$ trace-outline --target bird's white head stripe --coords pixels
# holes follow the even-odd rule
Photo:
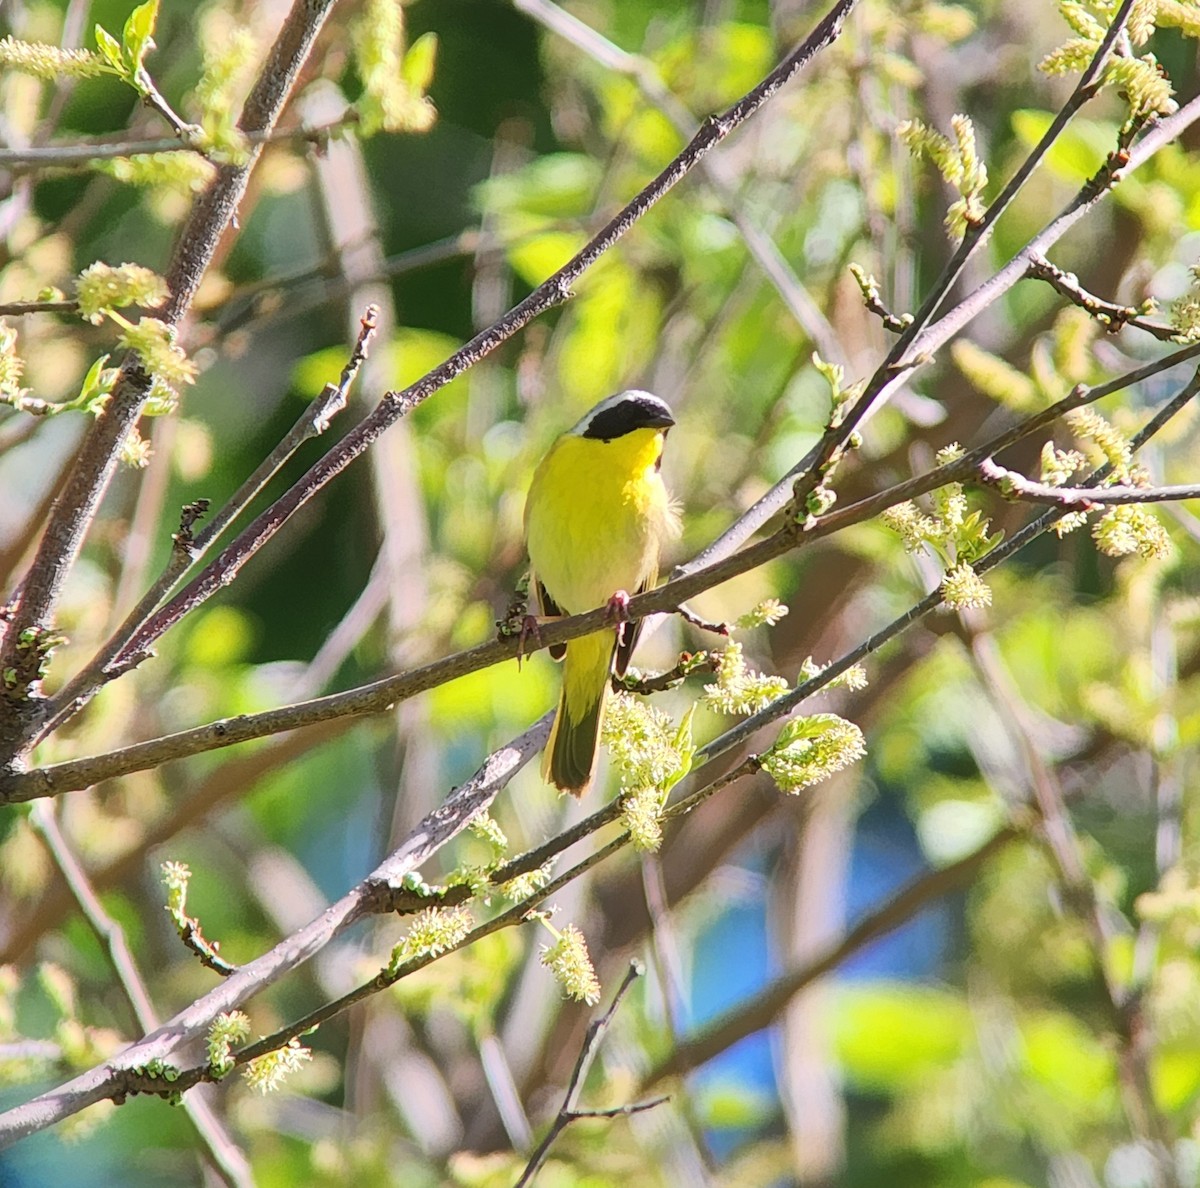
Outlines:
[[[567,432],[573,436],[598,436],[607,439],[611,434],[595,432],[598,425],[613,425],[619,429],[610,436],[618,436],[622,433],[641,426],[668,426],[674,423],[673,414],[666,403],[651,393],[642,390],[632,389],[608,397],[598,403]]]

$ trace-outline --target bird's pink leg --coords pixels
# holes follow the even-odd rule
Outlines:
[[[518,635],[517,660],[519,669],[525,654],[526,641],[532,638],[539,648],[543,645],[540,633],[540,620],[536,615],[526,614],[522,617]]]
[[[606,619],[616,625],[618,642],[623,642],[624,630],[624,625],[630,621],[628,609],[631,596],[624,590],[617,590],[610,598],[606,605]]]

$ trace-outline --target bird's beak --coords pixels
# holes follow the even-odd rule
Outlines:
[[[675,425],[674,419],[667,413],[656,414],[646,422],[647,427],[663,429],[667,429]]]

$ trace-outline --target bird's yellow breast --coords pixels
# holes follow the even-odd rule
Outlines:
[[[533,572],[564,612],[579,613],[604,604],[617,589],[632,592],[656,578],[661,543],[677,531],[677,522],[657,467],[663,448],[663,431],[646,427],[607,441],[566,434],[555,443],[534,474],[526,506],[526,536]]]

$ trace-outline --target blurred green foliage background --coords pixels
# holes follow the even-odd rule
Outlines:
[[[1105,1185],[1197,1183],[1200,1040],[1196,818],[1200,521],[1195,500],[1156,512],[1171,539],[1166,558],[1100,556],[1087,529],[1041,539],[991,576],[991,609],[926,617],[867,663],[868,687],[819,699],[865,730],[868,758],[799,797],[783,797],[763,775],[730,787],[670,832],[659,855],[619,855],[554,901],[584,931],[608,1001],[631,956],[650,967],[616,1018],[586,1100],[616,1107],[695,1029],[819,956],[909,879],[931,888],[926,905],[774,1012],[772,1023],[672,1084],[670,1105],[631,1118],[576,1123],[557,1143],[539,1184]],[[890,345],[848,271],[855,262],[877,277],[890,310],[915,309],[953,249],[941,221],[954,194],[894,136],[899,121],[971,115],[995,193],[1038,140],[1074,81],[1040,74],[1038,61],[1073,34],[1052,2],[861,2],[840,41],[729,142],[653,211],[577,285],[574,297],[423,404],[291,521],[237,579],[35,755],[51,763],[357,684],[492,638],[525,567],[520,522],[529,474],[554,437],[607,393],[644,386],[677,410],[663,471],[685,514],[674,563],[693,557],[798,461],[826,426],[830,394],[812,352],[865,379]],[[671,114],[696,124],[755,85],[823,12],[797,0],[579,0],[565,37],[547,3],[415,0],[403,8],[405,45],[436,34],[430,126],[280,141],[266,152],[182,340],[200,369],[177,413],[148,420],[149,465],[119,473],[65,592],[51,690],[84,663],[165,562],[182,503],[227,498],[343,365],[365,303],[381,303],[383,328],[347,413],[294,457],[254,508],[279,494],[383,393],[416,380],[561,265],[686,143]],[[558,670],[544,654],[461,678],[375,719],[348,720],[135,774],[62,799],[59,819],[128,940],[164,1019],[215,984],[172,932],[157,868],[167,858],[191,865],[190,909],[233,963],[254,958],[355,884],[492,751],[554,705]],[[315,1058],[277,1094],[261,1097],[232,1077],[211,1094],[261,1184],[511,1185],[558,1104],[593,1011],[561,999],[531,924],[447,958],[310,1036]],[[835,483],[840,507],[928,468],[941,447],[983,441],[1029,410],[1154,358],[1165,349],[1131,327],[1109,336],[1048,286],[1027,279],[993,305],[871,421]],[[23,810],[0,812],[0,1107],[23,1101],[137,1035],[126,1001]],[[15,172],[1,183],[0,303],[28,300],[99,260],[164,268],[204,169],[174,156],[120,167]],[[942,566],[875,519],[706,592],[693,605],[708,620],[732,620],[771,597],[791,613],[741,637],[751,666],[795,681],[806,656],[826,664],[904,611],[940,581]],[[1200,241],[1200,168],[1193,129],[1120,185],[1053,253],[1091,292],[1129,304],[1187,301]],[[214,1183],[187,1117],[155,1099],[93,1109],[0,1155],[2,1184]],[[195,86],[223,70],[226,112],[234,114],[283,13],[268,0],[164,0],[148,66],[163,95],[190,120],[218,119]],[[1112,86],[1074,121],[965,273],[958,297],[982,282],[1064,206],[1114,146],[1128,107]],[[113,77],[55,86],[11,71],[0,78],[7,141],[162,137],[163,122]],[[45,417],[23,438],[16,410],[0,421],[0,566],[11,589],[88,417]],[[378,971],[406,924],[383,918],[248,1005],[255,1033],[265,1034]],[[379,1],[337,6],[283,125],[318,127],[371,94],[358,22],[380,20]],[[66,315],[13,317],[30,393],[67,401],[115,334]],[[1050,771],[1067,796],[1103,936],[1102,952],[1031,819],[1032,773]],[[531,764],[493,809],[516,854],[572,823],[617,789],[615,775],[588,806],[563,802]],[[0,15],[1,31],[58,44],[64,29],[122,28],[126,0],[27,0]],[[1195,409],[1176,418],[1140,459],[1155,482],[1195,481]],[[1195,43],[1165,5],[1150,46],[1183,101],[1197,90]],[[1186,369],[1160,375],[1099,405],[1129,434],[1185,382]],[[663,670],[713,639],[672,620],[639,651],[639,666]],[[467,833],[421,871],[429,882],[494,858],[488,841]],[[1031,512],[972,487],[967,498],[1010,536]],[[747,225],[769,238],[794,276],[773,283],[746,245]],[[709,678],[698,675],[654,702],[679,719]],[[693,724],[702,743],[731,724],[701,702]],[[1095,971],[1099,961],[1130,997],[1116,1016]],[[1005,460],[1034,475],[1043,435]]]

